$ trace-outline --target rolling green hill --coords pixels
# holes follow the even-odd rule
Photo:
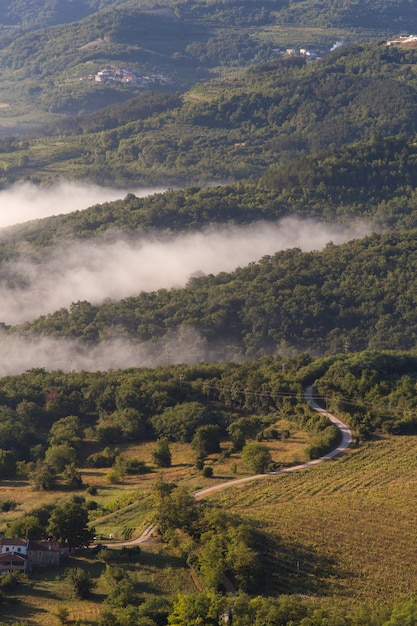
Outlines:
[[[318,62],[308,63],[301,58],[286,58],[259,66],[236,78],[211,82],[196,86],[181,98],[162,93],[154,98],[154,110],[151,95],[145,93],[123,106],[111,107],[99,113],[72,117],[45,130],[46,136],[23,142],[5,142],[0,158],[3,170],[0,183],[4,185],[22,178],[36,182],[51,182],[58,176],[97,181],[106,180],[107,185],[146,184],[167,185],[244,179],[261,176],[269,166],[301,156],[360,141],[400,134],[413,138],[416,132],[417,81],[416,77],[417,53],[414,49],[388,47],[384,44],[369,44],[339,49]],[[77,91],[58,91],[54,100],[51,91],[39,90],[32,98],[39,105],[48,96],[49,107],[63,110],[78,98]],[[81,92],[80,97],[97,99],[108,88],[98,83],[97,91]]]
[[[0,8],[0,69],[2,76],[0,88],[0,124],[3,134],[28,131],[61,116],[100,109],[114,102],[122,102],[142,91],[144,86],[108,83],[104,89],[90,78],[105,67],[133,69],[145,75],[166,75],[171,90],[182,91],[199,81],[275,58],[278,52],[293,47],[297,49],[312,46],[316,52],[325,53],[338,42],[350,43],[389,37],[402,31],[405,25],[409,31],[417,30],[414,13],[410,4],[393,0],[387,4],[374,1],[359,4],[346,1],[332,2],[299,2],[272,0],[260,4],[251,0],[217,1],[210,2],[170,0],[161,5],[153,0],[124,2],[84,0],[43,2],[19,1],[2,1]]]
[[[136,342],[159,342],[171,333],[179,333],[184,327],[198,332],[204,345],[212,348],[212,355],[239,354],[245,358],[256,355],[309,350],[316,354],[339,352],[347,339],[351,349],[414,348],[416,344],[414,286],[416,209],[416,163],[415,144],[401,137],[378,139],[273,167],[258,181],[207,189],[192,187],[139,199],[131,193],[123,200],[93,207],[77,213],[40,220],[3,230],[1,240],[2,278],[6,285],[27,280],[23,275],[19,278],[14,268],[28,259],[42,268],[44,254],[60,241],[89,241],[91,246],[116,229],[125,239],[156,234],[161,230],[170,235],[200,230],[213,225],[249,224],[264,220],[272,222],[282,218],[317,219],[323,224],[336,221],[346,226],[359,218],[378,230],[393,230],[385,235],[376,235],[341,246],[328,245],[324,252],[303,254],[298,249],[281,252],[235,272],[192,278],[186,288],[145,293],[117,302],[82,304],[55,312],[9,331],[76,338],[93,345],[102,337],[121,332]]]

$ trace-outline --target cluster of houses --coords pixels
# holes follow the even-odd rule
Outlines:
[[[33,540],[16,538],[2,538],[0,541],[0,573],[18,571],[31,574],[34,570],[55,567],[59,565],[64,551],[60,548],[60,544],[56,541],[44,540],[37,541]]]
[[[299,48],[301,49],[297,50],[294,48],[287,48],[285,52],[286,56],[300,56],[310,60],[316,60],[320,59],[320,57],[316,52],[303,48]]]
[[[142,75],[135,70],[120,68],[104,68],[95,74],[94,77],[95,82],[107,82],[112,81],[129,84],[132,84],[140,86],[146,86],[152,83],[155,84],[171,84],[171,79],[166,77],[162,74]],[[93,76],[88,77],[93,79]]]
[[[387,46],[409,45],[413,45],[413,46],[417,45],[417,35],[402,35],[397,39],[391,40],[387,42]]]

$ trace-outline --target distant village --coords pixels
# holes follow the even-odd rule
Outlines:
[[[320,59],[321,55],[314,51],[304,48],[297,49],[295,48],[288,48],[283,52],[276,50],[286,56],[299,56],[311,61]],[[402,35],[395,39],[390,40],[386,42],[386,46],[402,46],[417,47],[417,35],[408,35]],[[329,49],[332,51],[344,45],[344,41],[338,41]]]
[[[417,45],[417,35],[403,35],[395,39],[387,42],[387,46],[409,45],[413,47]]]
[[[108,67],[98,71],[95,75],[91,75],[87,78],[92,79],[96,82],[101,82],[103,83],[112,81],[115,82],[135,85],[144,87],[157,84],[172,84],[172,79],[160,73],[155,74],[143,75],[139,71],[131,69],[126,69],[117,67],[115,68]]]
[[[305,48],[301,48],[298,50],[294,48],[287,48],[285,51],[285,55],[288,56],[300,56],[310,60],[317,60],[321,58],[316,52],[312,51],[309,50]]]

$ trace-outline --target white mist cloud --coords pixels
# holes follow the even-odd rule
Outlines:
[[[336,41],[332,46],[330,49],[330,51],[333,51],[343,46],[345,42],[342,40],[340,41]]]
[[[66,372],[73,371],[104,371],[110,369],[123,369],[131,367],[152,367],[180,363],[197,364],[202,361],[211,362],[222,360],[239,360],[239,350],[230,346],[208,344],[206,340],[194,329],[187,327],[182,327],[157,341],[139,344],[135,344],[121,338],[115,338],[103,341],[93,348],[89,347],[67,338],[27,338],[0,333],[0,377],[18,374],[33,368],[43,368],[50,371],[59,369]]]
[[[23,251],[19,261],[14,260],[3,265],[0,277],[0,322],[14,324],[32,320],[39,316],[59,309],[79,300],[87,300],[94,304],[99,304],[108,298],[118,300],[145,291],[184,286],[193,274],[200,272],[216,274],[222,271],[230,271],[283,249],[298,247],[305,251],[323,248],[329,241],[338,244],[368,233],[370,229],[363,225],[338,227],[320,224],[311,220],[286,218],[275,223],[260,222],[246,226],[221,227],[199,232],[146,239],[140,236],[135,240],[122,239],[122,234],[114,232],[112,238],[99,241],[60,241],[56,246],[42,251],[37,258],[33,258],[33,251],[26,256]]]
[[[273,223],[261,222],[245,226],[214,227],[203,231],[169,236],[160,234],[145,238],[141,235],[127,237],[118,231],[108,232],[102,238],[91,241],[58,241],[55,246],[36,252],[28,246],[20,245],[18,259],[2,264],[0,272],[0,322],[14,325],[57,310],[79,300],[99,304],[108,298],[116,300],[146,291],[184,286],[194,274],[228,272],[283,249],[298,247],[305,251],[322,249],[329,241],[338,244],[369,234],[372,228],[366,222],[348,226],[326,225],[307,219],[287,218]],[[156,343],[137,345],[120,338],[103,341],[91,350],[71,340],[53,338],[27,339],[0,333],[0,376],[18,373],[34,367],[71,371],[148,366],[178,362],[197,363],[202,360],[239,359],[238,348],[210,345],[193,329],[181,328]],[[115,190],[89,185],[62,182],[54,188],[42,189],[26,182],[0,192],[0,228],[31,220],[84,209],[90,206],[124,197],[129,192],[142,197],[159,191],[157,189]]]
[[[134,193],[138,198],[162,191],[161,189],[144,188],[128,190],[118,190],[90,184],[63,181],[52,187],[42,188],[28,182],[18,183],[7,189],[0,191],[0,228],[32,220],[60,214],[66,214],[78,210],[82,210],[99,203],[109,202],[125,197],[128,192]]]

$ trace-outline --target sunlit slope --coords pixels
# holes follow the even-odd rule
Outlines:
[[[384,438],[364,444],[348,453],[345,457],[305,471],[230,490],[212,497],[219,503],[260,525],[267,532],[275,546],[268,561],[270,575],[267,579],[268,593],[292,592],[331,595],[342,600],[390,603],[391,598],[412,592],[417,585],[417,575],[413,565],[416,555],[416,535],[414,518],[417,501],[417,466],[414,437],[400,438]]]
[[[251,0],[236,0],[229,2],[190,0],[168,0],[162,5],[154,0],[143,0],[139,3],[129,0],[123,2],[88,0],[42,2],[2,0],[0,8],[0,65],[2,80],[0,87],[0,135],[28,132],[57,118],[101,109],[115,102],[123,102],[142,90],[133,85],[107,84],[105,89],[93,82],[90,77],[105,67],[127,67],[148,75],[165,75],[172,90],[181,91],[202,80],[238,71],[247,66],[273,60],[285,49],[312,49],[321,56],[338,45],[390,38],[403,31],[405,23],[410,33],[417,30],[415,13],[409,3],[368,1],[360,4],[348,2],[339,3],[308,0],[302,2],[271,0],[260,4]]]

